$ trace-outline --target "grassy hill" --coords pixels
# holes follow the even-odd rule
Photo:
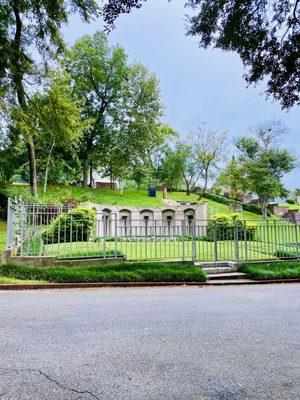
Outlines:
[[[59,204],[70,198],[74,199],[80,202],[88,201],[101,204],[124,206],[161,206],[166,204],[162,200],[162,192],[159,191],[156,198],[149,197],[146,190],[141,190],[125,189],[122,195],[119,190],[95,189],[91,188],[85,189],[81,187],[62,185],[49,185],[46,195],[42,193],[42,188],[39,188],[39,192],[38,203]],[[194,194],[188,196],[183,192],[170,192],[168,198],[178,201],[185,201],[196,202],[200,204],[205,202],[208,203],[209,210],[208,214],[210,216],[216,213],[228,213],[232,212],[227,205],[208,199],[198,200],[198,196]],[[32,201],[37,202],[31,196],[27,185],[9,185],[9,194],[12,196],[22,196],[28,202]],[[261,219],[260,215],[251,212],[243,211],[241,214],[244,219],[255,220]]]
[[[1,256],[2,252],[5,248],[6,240],[6,223],[4,221],[0,221],[0,264],[1,262]]]
[[[286,208],[290,210],[300,210],[300,205],[298,204],[292,204],[284,203],[280,203],[279,206],[282,207]]]

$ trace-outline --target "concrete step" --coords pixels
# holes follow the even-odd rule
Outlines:
[[[201,267],[202,268],[218,268],[229,267],[228,263],[230,262],[224,261],[217,261],[211,262],[195,261],[194,264]]]
[[[209,274],[207,274],[209,280],[223,280],[238,279],[242,279],[247,278],[247,274],[240,272],[229,272],[225,273]]]
[[[233,271],[234,270],[230,267],[204,267],[206,268],[202,268],[202,269],[205,273],[210,275],[212,274],[229,273]]]
[[[208,280],[207,283],[209,285],[215,286],[220,285],[227,285],[252,284],[256,284],[260,282],[249,279],[214,279],[212,280]]]

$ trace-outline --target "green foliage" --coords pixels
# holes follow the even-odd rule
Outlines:
[[[247,183],[245,178],[246,172],[246,166],[242,164],[239,164],[238,160],[234,156],[231,161],[226,168],[222,171],[218,180],[220,184],[228,186],[230,189],[230,196],[233,200],[233,203],[236,203],[237,198],[239,194],[244,192],[247,187]]]
[[[169,264],[161,262],[137,262],[135,263],[125,263],[93,266],[65,267],[61,266],[45,267],[31,267],[12,265],[4,265],[0,266],[0,276],[21,279],[43,280],[49,282],[67,283],[68,282],[76,283],[81,282],[185,282],[189,282],[193,281],[198,282],[206,281],[206,276],[200,268],[192,264]]]
[[[211,193],[205,192],[207,193],[204,193],[203,197],[214,201],[225,205],[231,206],[234,202],[234,201],[223,196]],[[261,208],[255,205],[245,203],[238,201],[235,202],[237,205],[241,205],[244,211],[247,211],[255,214],[262,215],[262,213]],[[268,210],[267,209],[267,213],[270,217],[272,215],[270,211]]]
[[[12,124],[11,128],[22,132],[25,136],[33,138],[35,145],[36,154],[39,160],[38,167],[38,172],[44,172],[44,192],[46,192],[49,171],[53,170],[62,169],[61,165],[66,164],[64,159],[68,160],[70,153],[75,153],[75,146],[85,130],[88,129],[91,121],[89,119],[81,120],[81,115],[82,111],[80,102],[73,99],[70,81],[70,77],[62,73],[56,73],[50,79],[43,93],[36,92],[33,96],[28,98],[26,107],[15,107],[12,111]]]
[[[284,259],[296,259],[300,258],[300,248],[298,254],[294,251],[288,250],[284,250],[280,249],[282,250],[277,250],[274,254],[276,257]]]
[[[295,204],[295,200],[293,199],[286,199],[286,203],[294,205]]]
[[[300,278],[300,262],[273,262],[275,263],[252,264],[244,265],[240,267],[240,270],[248,274],[250,278],[261,280],[284,279],[295,279]]]
[[[98,14],[99,9],[95,0],[78,1],[74,0],[56,0],[52,1],[46,0],[25,0],[11,1],[5,0],[0,2],[0,88],[1,98],[0,107],[4,109],[7,117],[11,107],[17,104],[26,112],[27,100],[32,92],[33,84],[42,86],[50,64],[63,49],[64,44],[60,31],[63,24],[67,23],[70,15],[77,12],[82,16],[83,20],[88,21]],[[37,197],[37,177],[35,147],[34,139],[30,133],[17,129],[14,133],[15,139],[19,140],[27,151],[27,159],[29,163],[29,182],[33,196]],[[9,126],[11,118],[8,117],[4,125]]]
[[[95,213],[93,210],[83,207],[78,207],[73,209],[68,212],[61,215],[54,220],[46,229],[42,234],[42,238],[45,244],[82,241],[83,242],[88,240],[94,226],[95,217]]]
[[[90,128],[85,131],[80,146],[80,157],[83,165],[84,185],[87,186],[87,172],[91,164],[94,169],[99,166],[102,168],[102,173],[114,180],[122,177],[136,160],[145,160],[146,155],[159,143],[165,139],[161,136],[160,121],[162,114],[162,108],[157,78],[144,66],[140,64],[129,64],[125,50],[119,46],[110,47],[105,33],[97,32],[92,36],[85,36],[76,42],[63,58],[63,64],[72,77],[74,96],[82,101],[84,105],[84,118],[90,118],[94,121]]]
[[[275,140],[279,138],[285,131],[285,127],[278,121],[272,121],[265,124],[257,126],[254,130],[255,137],[242,136],[237,140],[236,145],[240,152],[239,162],[244,171],[244,175],[241,180],[246,183],[246,189],[258,196],[263,216],[267,216],[267,206],[271,198],[280,197],[286,197],[288,193],[282,182],[282,177],[295,168],[295,159],[286,149],[278,149],[275,145]]]
[[[214,240],[215,238],[220,241],[235,240],[235,238],[238,240],[245,240],[245,239],[253,241],[255,238],[256,226],[253,222],[245,221],[241,220],[239,214],[233,213],[231,214],[216,214],[213,216],[211,218],[208,225],[208,234],[207,236],[209,240]]]
[[[3,252],[6,246],[6,222],[0,220],[0,259]]]

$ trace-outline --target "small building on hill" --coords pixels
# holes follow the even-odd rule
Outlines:
[[[95,210],[97,217],[97,236],[113,236],[117,234],[119,236],[134,235],[138,236],[143,235],[162,235],[166,234],[177,235],[183,232],[188,235],[192,234],[192,229],[198,229],[199,231],[207,225],[207,204],[195,205],[162,206],[152,207],[137,207],[127,206],[105,205],[86,203],[84,205]],[[200,236],[203,233],[198,232]]]

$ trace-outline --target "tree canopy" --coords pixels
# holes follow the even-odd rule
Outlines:
[[[295,105],[300,103],[300,79],[299,75],[300,67],[300,0],[222,0],[218,1],[212,0],[186,0],[186,6],[192,8],[192,14],[189,18],[189,24],[187,30],[188,34],[199,38],[200,47],[207,48],[211,46],[227,51],[234,51],[239,55],[246,69],[245,78],[248,84],[255,84],[263,80],[267,83],[266,95],[280,101],[283,109],[288,109]],[[110,28],[120,13],[128,13],[131,9],[141,7],[146,0],[108,0],[103,9],[104,19]]]
[[[57,53],[63,51],[64,43],[60,31],[63,24],[67,23],[70,15],[77,12],[82,16],[83,20],[87,21],[98,14],[98,6],[96,0],[88,0],[84,1],[78,0],[3,0],[0,4],[0,83],[1,103],[7,106],[17,103],[22,107],[26,107],[27,96],[33,89],[33,84],[40,84],[40,79],[47,73],[49,64],[55,57]],[[24,135],[28,153],[30,176],[30,184],[33,196],[37,196],[37,180],[35,147],[32,135]],[[22,136],[22,132],[18,133]]]

